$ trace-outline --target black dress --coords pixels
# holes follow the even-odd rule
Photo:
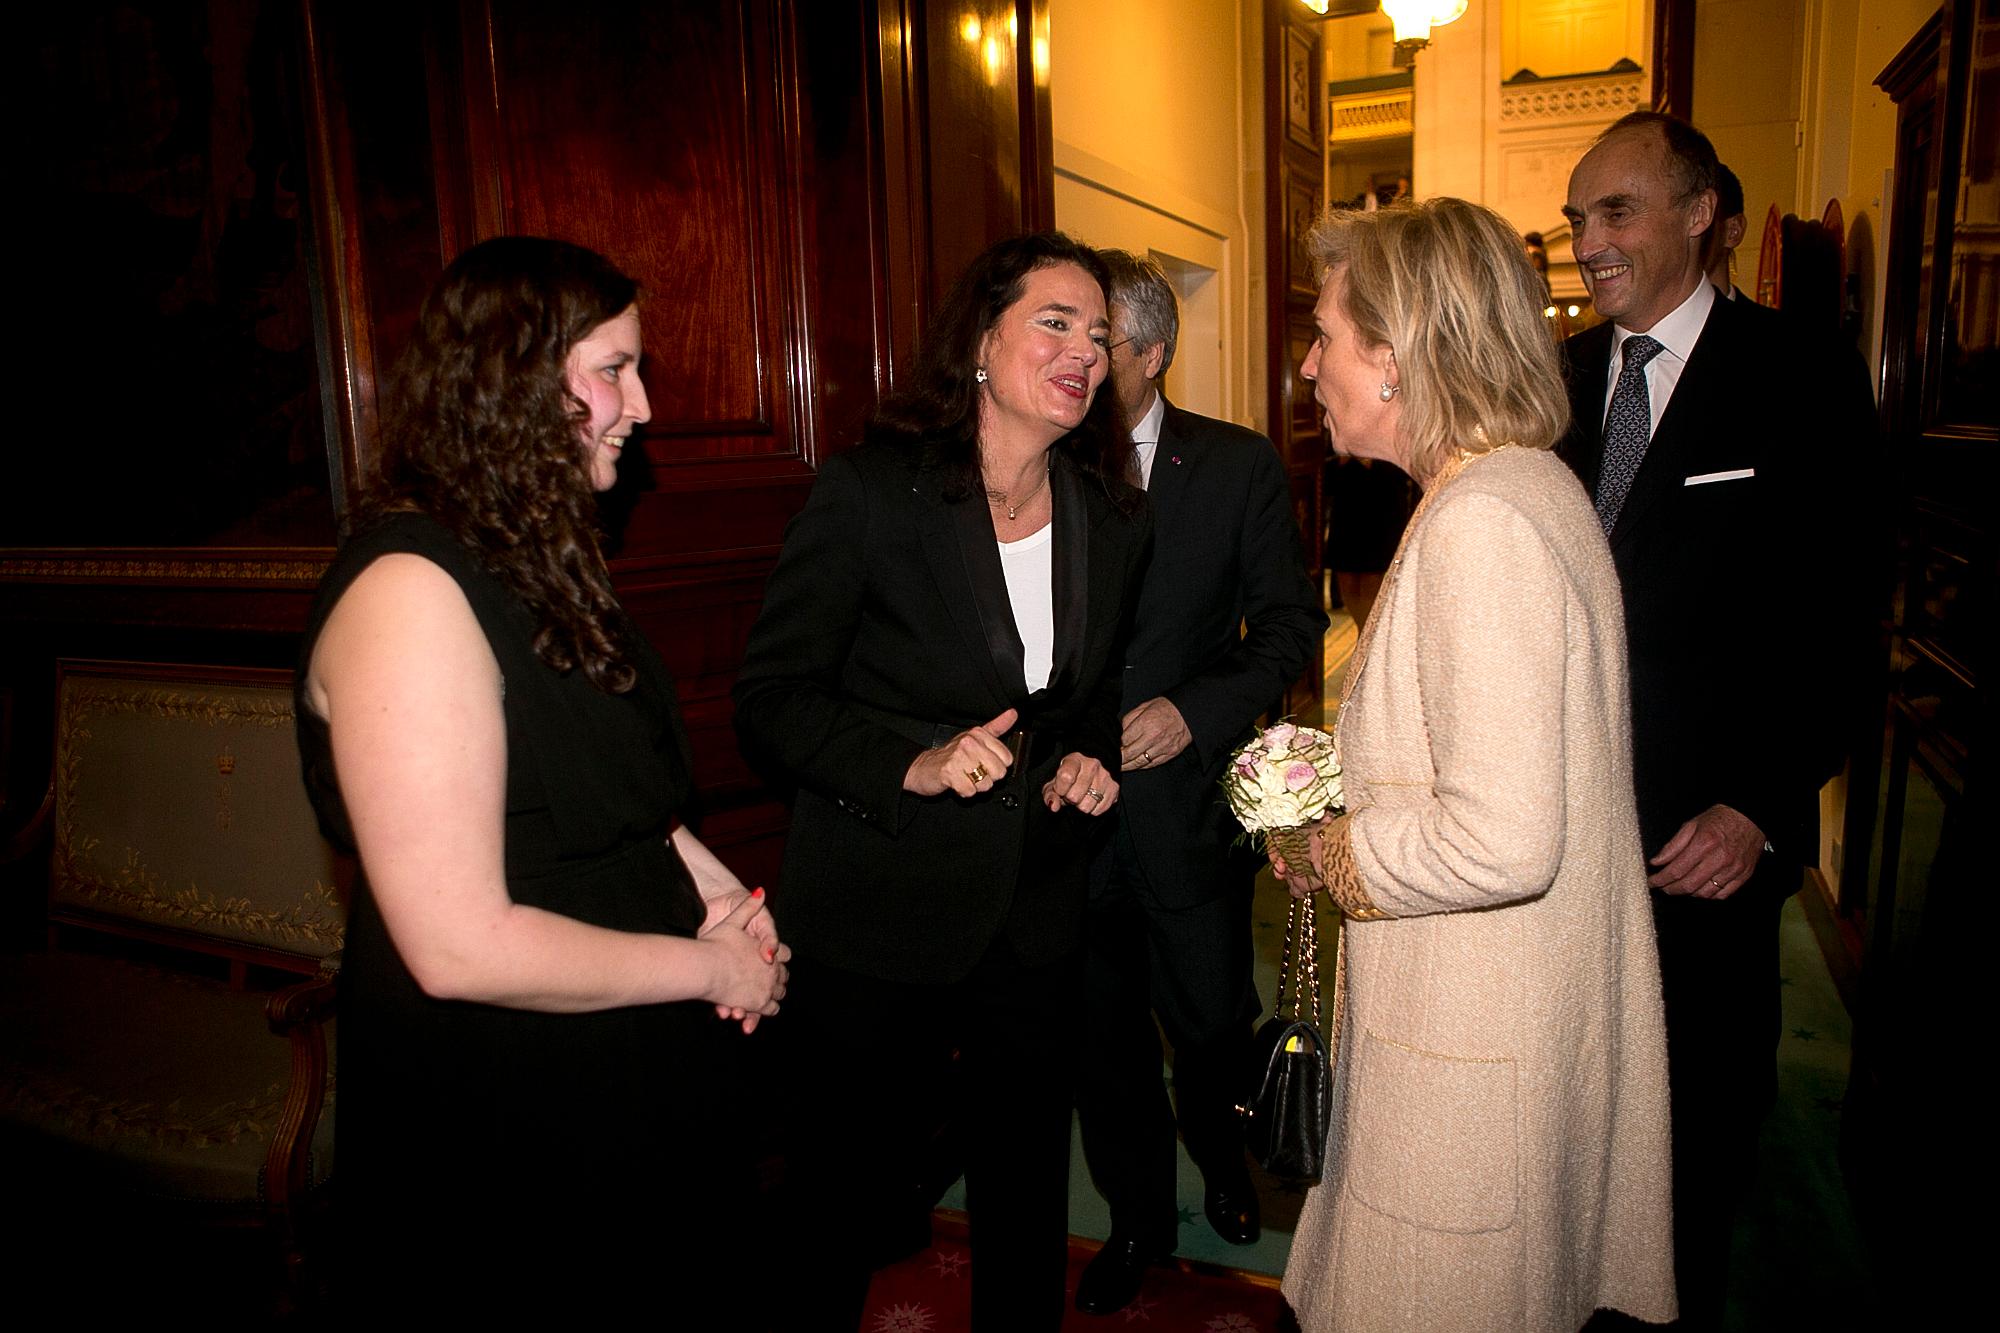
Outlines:
[[[584,1014],[545,1014],[426,996],[401,961],[365,881],[354,897],[341,977],[335,1208],[345,1240],[343,1292],[354,1307],[429,1299],[458,1308],[561,1301],[571,1309],[619,1299],[622,1289],[644,1285],[663,1314],[662,1267],[710,1270],[721,1257],[703,1252],[742,1194],[712,1127],[736,1118],[728,1063],[737,1033],[702,1002],[637,1006]],[[554,673],[532,651],[534,624],[523,607],[450,533],[425,515],[392,515],[349,541],[324,580],[304,642],[306,664],[327,616],[355,577],[382,554],[414,552],[448,571],[466,595],[501,669],[507,750],[505,873],[512,900],[617,930],[693,936],[704,918],[704,903],[666,836],[691,790],[689,750],[666,669],[634,633],[638,686],[623,696],[597,691],[580,672]],[[351,850],[354,842],[336,780],[327,727],[300,700],[297,715],[306,782],[330,840]]]

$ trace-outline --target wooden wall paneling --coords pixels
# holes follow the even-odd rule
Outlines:
[[[505,212],[496,225],[481,217],[482,235],[500,231],[564,237],[605,252],[645,284],[644,323],[654,349],[645,375],[655,417],[645,431],[649,454],[659,463],[782,449],[792,422],[785,395],[773,392],[772,370],[783,364],[772,316],[787,296],[773,289],[780,266],[774,223],[786,202],[770,143],[778,71],[769,67],[768,6],[748,0],[637,10],[591,7],[556,9],[527,0],[496,0],[488,7],[497,141],[477,170],[498,179]]]
[[[98,373],[88,387],[89,432],[43,429],[30,414],[29,434],[50,443],[16,455],[0,509],[0,689],[12,722],[0,744],[1,832],[11,831],[46,782],[56,657],[289,665],[335,531],[335,498],[351,480],[353,406],[328,349],[357,347],[360,339],[330,331],[350,321],[338,265],[354,253],[326,184],[338,119],[325,82],[320,7],[312,0],[275,0],[218,6],[188,0],[131,10],[89,6],[45,13],[34,32],[29,98],[42,115],[17,172],[37,198],[21,272],[22,300],[53,313],[53,346],[96,348]],[[40,399],[74,416],[81,399]],[[89,338],[73,338],[65,323],[86,319]]]
[[[1694,120],[1692,98],[1697,0],[1655,0],[1653,9],[1651,109],[1671,114],[1690,121]]]
[[[441,244],[440,197],[432,155],[440,137],[434,130],[433,70],[422,34],[438,26],[440,4],[420,7],[421,23],[407,23],[409,5],[345,4],[300,0],[306,57],[314,216],[318,221],[322,308],[321,354],[329,387],[328,408],[339,444],[337,464],[343,528],[374,464],[382,387],[414,323],[419,303],[455,250]]]
[[[343,222],[353,217],[355,192],[350,151],[336,127],[331,103],[340,100],[339,74],[325,57],[317,0],[299,0],[311,205],[321,221],[314,234],[318,258],[317,347],[322,373],[325,430],[330,441],[338,441],[328,460],[336,517],[344,529],[350,499],[359,492],[365,472],[355,442],[375,435],[375,350],[367,312],[366,293],[354,279],[362,265],[359,231]],[[345,299],[328,301],[336,293]]]
[[[1889,463],[1885,478],[1899,509],[1899,587],[1889,660],[1875,699],[1885,731],[1854,750],[1840,902],[1845,936],[1864,935],[1850,1079],[1841,1106],[1841,1159],[1882,1270],[1907,1275],[1904,1322],[1913,1327],[1948,1323],[1957,1304],[1953,1280],[1970,1269],[1975,1241],[1944,1219],[1956,1194],[1957,1144],[1934,1133],[1963,1100],[1956,1070],[1963,1016],[1982,1004],[1982,910],[1992,876],[1991,830],[2000,814],[1990,771],[1997,730],[1991,665],[2000,654],[1993,607],[2000,601],[2000,545],[1991,498],[2000,490],[2000,438],[1993,421],[1959,421],[1941,392],[1947,370],[1964,350],[1948,331],[1950,307],[1967,296],[1959,246],[1986,242],[1961,230],[1984,202],[1978,193],[1991,149],[1972,140],[1973,83],[1991,75],[2000,44],[2000,7],[1991,0],[1948,0],[1875,79],[1897,106],[1897,142],[1884,287],[1884,359],[1881,404]]]
[[[1266,200],[1266,280],[1267,415],[1271,437],[1284,461],[1309,568],[1317,576],[1321,567],[1322,477],[1327,448],[1321,418],[1310,386],[1296,375],[1314,335],[1313,313],[1319,289],[1304,239],[1323,208],[1325,185],[1321,44],[1322,28],[1293,0],[1266,0],[1264,16],[1264,141]],[[1288,691],[1285,708],[1304,719],[1318,716],[1323,675],[1323,650],[1317,650],[1305,676]]]
[[[786,521],[804,499],[817,434],[807,253],[814,232],[802,215],[807,188],[802,137],[809,100],[799,88],[794,9],[782,0],[744,0],[700,6],[556,11],[524,0],[494,0],[480,9],[485,35],[466,38],[468,154],[475,176],[475,225],[479,230],[560,236],[601,250],[638,278],[648,353],[643,371],[653,414],[611,500],[624,516],[612,566],[622,597],[673,672],[688,720],[698,782],[711,809],[752,804],[730,723],[728,690]]]
[[[1023,123],[1021,177],[1023,200],[1022,229],[1045,230],[1055,227],[1052,120],[1049,69],[1049,0],[1015,3],[1018,37],[1016,52],[1017,95]]]
[[[709,5],[557,14],[523,0],[463,6],[469,31],[461,37],[466,211],[477,234],[507,231],[564,236],[605,251],[640,279],[652,419],[609,501],[622,518],[612,566],[623,600],[674,673],[686,713],[707,815],[703,831],[747,873],[774,867],[785,810],[749,773],[735,747],[728,693],[788,519],[802,505],[820,457],[852,446],[894,370],[894,339],[912,345],[919,290],[916,251],[928,233],[922,204],[905,195],[925,124],[911,76],[912,16],[894,5],[745,0]]]
[[[456,31],[455,6],[446,0],[391,4],[381,0],[360,4],[317,1],[321,75],[328,97],[329,201],[351,255],[332,300],[349,303],[353,345],[347,349],[358,406],[352,438],[345,441],[353,468],[365,479],[374,466],[380,395],[414,324],[421,301],[460,246],[447,225],[447,210],[459,215],[452,186],[462,186],[464,174],[441,171],[437,153],[450,134],[438,124],[442,113],[449,128],[453,102],[437,95],[440,81],[455,85],[456,67],[435,59],[437,34]]]
[[[927,179],[923,182],[931,221],[927,308],[932,307],[959,272],[994,237],[1021,229],[1023,200],[1018,168],[1021,157],[1021,133],[1015,65],[1017,44],[1005,29],[1006,11],[998,5],[968,6],[962,11],[943,3],[922,6]]]
[[[879,164],[880,180],[876,195],[879,233],[885,262],[880,293],[887,339],[876,377],[879,393],[894,388],[898,367],[909,363],[929,303],[930,216],[922,183],[925,176],[924,114],[922,97],[920,0],[876,0],[875,55],[867,64],[871,75],[870,110],[880,147],[870,160]]]
[[[500,57],[495,36],[496,17],[490,0],[460,0],[456,63],[452,64],[450,43],[438,42],[439,73],[456,73],[455,90],[462,96],[455,125],[464,133],[460,146],[467,173],[456,200],[463,210],[453,219],[456,224],[470,229],[458,238],[458,250],[489,237],[525,230],[509,225],[508,182],[502,168],[504,130],[500,118]]]
[[[1944,107],[1938,95],[1945,11],[1940,7],[1874,81],[1898,104],[1895,193],[1886,203],[1889,236],[1884,288],[1883,359],[1880,406],[1885,431],[1892,441],[1916,432],[1921,424],[1923,373],[1928,360],[1932,239],[1929,228],[1937,213],[1936,199],[1941,168]]]
[[[798,9],[795,34],[797,77],[789,93],[796,105],[794,156],[801,179],[801,222],[796,263],[805,283],[811,333],[795,352],[813,363],[812,388],[805,399],[815,422],[809,463],[857,444],[869,413],[892,385],[898,335],[907,356],[916,320],[918,263],[911,236],[920,216],[903,192],[911,170],[902,157],[912,141],[901,113],[907,64],[901,45],[901,23],[888,31],[898,45],[887,47],[884,21],[865,0],[804,5]]]
[[[1047,0],[1012,0],[962,8],[940,3],[923,5],[922,87],[925,93],[927,190],[931,237],[929,297],[933,304],[968,262],[996,238],[1054,225],[1053,155],[1046,73],[1036,77],[1035,34],[1041,34],[1041,50],[1046,51]]]
[[[314,281],[296,0],[214,6],[182,0],[138,9],[87,5],[40,12],[21,41],[21,95],[34,114],[13,158],[17,190],[34,205],[17,211],[15,294],[24,309],[39,311],[37,335],[50,348],[92,348],[91,378],[75,372],[63,391],[27,394],[24,434],[45,444],[15,452],[0,500],[0,546],[21,550],[202,550],[211,561],[238,550],[326,549],[334,536],[314,340]],[[15,562],[1,578],[36,578],[37,567]]]

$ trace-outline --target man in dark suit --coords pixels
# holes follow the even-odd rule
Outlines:
[[[1855,349],[1753,303],[1724,299],[1704,273],[1709,230],[1718,221],[1715,150],[1688,124],[1650,111],[1627,116],[1604,134],[1574,170],[1564,211],[1574,230],[1574,253],[1605,323],[1569,339],[1565,349],[1573,422],[1561,450],[1595,500],[1621,578],[1627,622],[1636,793],[1653,894],[1669,1039],[1674,1155],[1676,1270],[1684,1328],[1715,1328],[1722,1318],[1734,1203],[1753,1174],[1759,1124],[1775,1098],[1774,1050],[1778,1029],[1778,911],[1819,857],[1817,791],[1840,766],[1841,704],[1869,638],[1867,563],[1871,531],[1856,497],[1875,410]]]
[[[1749,300],[1734,281],[1735,256],[1747,229],[1743,188],[1735,172],[1725,164],[1718,163],[1716,184],[1717,200],[1715,221],[1708,231],[1704,253],[1707,275],[1721,293],[1731,300]]]
[[[1105,1315],[1130,1304],[1149,1266],[1176,1248],[1175,1107],[1169,1104],[1153,1017],[1156,1012],[1174,1049],[1174,1086],[1181,1136],[1204,1177],[1206,1218],[1226,1240],[1243,1245],[1259,1235],[1258,1203],[1246,1168],[1236,1104],[1246,1096],[1248,1043],[1260,1004],[1253,985],[1249,913],[1256,859],[1230,846],[1238,832],[1217,787],[1225,759],[1310,660],[1328,622],[1304,570],[1283,467],[1270,441],[1248,430],[1170,407],[1160,389],[1176,345],[1178,317],[1174,289],[1153,262],[1115,251],[1103,255],[1111,272],[1112,384],[1131,427],[1154,514],[1155,547],[1125,663],[1120,825],[1094,865],[1087,923],[1089,991],[1088,1044],[1079,1100],[1084,1147],[1093,1177],[1111,1205],[1113,1236],[1081,1277],[1075,1301],[1081,1310]]]

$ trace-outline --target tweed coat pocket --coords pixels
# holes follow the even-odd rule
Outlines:
[[[1468,1234],[1503,1230],[1512,1225],[1518,1208],[1518,1158],[1516,1144],[1517,1064],[1509,1058],[1462,1058],[1425,1051],[1364,1032],[1359,1047],[1348,1130],[1349,1142],[1368,1145],[1368,1151],[1353,1153],[1346,1185],[1365,1206],[1413,1226],[1446,1233]]]

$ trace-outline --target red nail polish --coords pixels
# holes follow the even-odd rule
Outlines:
[[[764,889],[760,886],[752,890],[750,895],[754,898],[760,898],[764,896]]]

